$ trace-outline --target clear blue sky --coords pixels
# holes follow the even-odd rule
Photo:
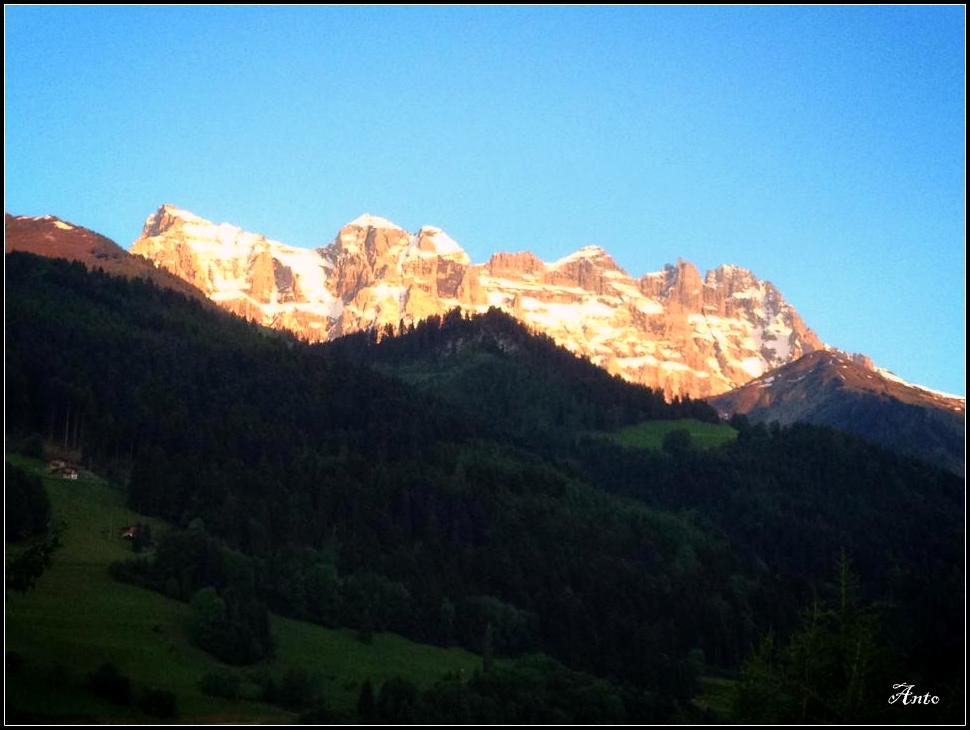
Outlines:
[[[909,380],[961,394],[965,393],[965,14],[962,7],[806,8],[70,8],[6,7],[5,12],[5,210],[18,214],[55,214],[130,245],[146,216],[164,201],[301,247],[326,244],[342,224],[367,210],[412,229],[427,223],[444,227],[479,262],[493,251],[526,248],[550,260],[590,243],[601,243],[632,275],[652,271],[682,256],[705,270],[730,261],[774,282],[827,343],[866,354]]]

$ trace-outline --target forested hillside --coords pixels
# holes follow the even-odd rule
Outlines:
[[[629,497],[656,510],[687,516],[707,534],[723,539],[748,568],[764,602],[755,609],[760,625],[787,633],[800,621],[800,613],[834,577],[834,566],[845,554],[860,580],[860,592],[867,600],[882,603],[882,616],[892,634],[894,650],[943,683],[960,671],[962,651],[957,641],[964,603],[951,599],[962,591],[962,515],[965,496],[962,480],[943,470],[876,446],[836,430],[800,424],[785,428],[751,424],[743,416],[731,420],[738,437],[713,450],[691,443],[691,438],[664,440],[664,451],[619,446],[615,428],[639,419],[684,417],[717,422],[705,403],[686,400],[649,410],[653,394],[612,377],[540,337],[531,336],[508,315],[494,310],[472,321],[455,315],[430,319],[398,336],[357,334],[324,346],[349,362],[367,363],[472,412],[506,423],[515,435],[559,469],[611,493]],[[744,650],[744,633],[734,633],[725,647],[704,646],[707,655],[732,663]]]
[[[394,631],[414,639],[513,656],[537,651],[621,685],[626,720],[652,721],[688,718],[698,672],[708,665],[737,670],[766,631],[791,632],[815,590],[823,590],[843,554],[858,572],[864,601],[884,603],[884,629],[909,679],[953,679],[962,637],[962,484],[953,477],[822,429],[765,430],[738,422],[738,441],[706,451],[674,438],[661,453],[624,448],[607,433],[652,418],[716,420],[708,406],[688,401],[668,405],[654,392],[613,379],[496,313],[471,320],[450,316],[381,342],[363,336],[330,346],[311,346],[219,313],[150,283],[115,278],[66,262],[10,253],[7,264],[7,425],[11,439],[39,435],[126,484],[131,507],[177,525],[148,557],[119,566],[115,575],[183,600],[224,606],[222,619],[199,645],[227,661],[245,664],[272,650],[272,641],[243,641],[259,635],[266,609],[332,626]]]

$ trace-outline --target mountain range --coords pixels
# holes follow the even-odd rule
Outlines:
[[[175,206],[165,204],[149,216],[130,253],[100,234],[54,217],[6,216],[6,251],[18,250],[71,259],[129,277],[147,278],[265,326],[285,330],[311,342],[331,341],[353,332],[397,330],[455,309],[478,314],[497,307],[565,348],[625,380],[661,391],[668,400],[678,397],[708,398],[723,417],[744,413],[753,421],[789,423],[801,421],[833,426],[957,472],[963,471],[965,400],[908,383],[859,354],[851,355],[822,342],[774,285],[735,265],[723,265],[703,275],[684,260],[634,279],[601,247],[588,245],[554,262],[545,262],[529,252],[495,253],[484,264],[474,264],[458,243],[439,228],[426,225],[412,234],[383,218],[365,214],[345,225],[330,243],[317,249],[296,248],[226,223],[217,224]]]
[[[147,218],[141,235],[130,250],[195,286],[222,307],[265,325],[289,330],[310,341],[323,341],[364,329],[410,324],[457,307],[476,314],[496,306],[577,354],[623,378],[664,392],[668,398],[683,395],[703,397],[722,393],[825,345],[772,284],[739,267],[726,264],[702,276],[693,264],[681,261],[636,278],[630,275],[600,246],[587,246],[556,261],[545,262],[529,252],[496,253],[484,264],[473,264],[464,250],[441,229],[426,225],[412,234],[383,218],[365,214],[345,225],[328,245],[315,249],[295,248],[225,223],[218,225],[172,205],[164,205]]]
[[[16,609],[8,670],[16,674],[12,706],[38,720],[76,719],[82,711],[104,661],[132,683],[139,705],[112,711],[127,719],[162,689],[188,720],[210,717],[202,674],[218,660],[220,672],[248,681],[246,698],[303,709],[344,687],[337,720],[365,720],[366,673],[328,667],[279,632],[281,620],[349,629],[363,647],[395,633],[422,644],[481,652],[481,674],[419,690],[388,678],[378,693],[388,723],[605,721],[651,723],[747,719],[744,698],[771,698],[772,721],[832,720],[830,707],[810,699],[840,693],[846,673],[821,673],[803,699],[801,665],[761,678],[761,650],[777,637],[771,663],[807,651],[825,666],[862,666],[865,693],[848,720],[903,722],[902,709],[885,703],[884,687],[901,675],[941,695],[940,717],[949,722],[962,713],[962,579],[964,482],[953,474],[828,428],[802,423],[774,429],[739,418],[725,425],[706,401],[672,398],[611,375],[501,311],[435,314],[394,334],[371,329],[315,344],[244,320],[133,272],[124,279],[101,270],[87,237],[48,220],[36,248],[72,254],[73,261],[15,251],[5,257],[5,412],[9,453],[51,493],[52,516],[31,507],[33,525],[66,518],[64,549],[37,578],[28,544],[15,546],[16,567],[38,583],[22,597],[8,584],[8,600]],[[157,544],[126,561],[123,538],[108,543],[106,504],[87,471],[108,478],[121,525],[151,523]],[[740,676],[738,699],[720,716],[708,715],[705,677]],[[305,666],[308,690],[293,700],[275,688],[296,683],[265,667],[272,658]],[[29,455],[76,460],[86,478],[64,483]],[[72,658],[67,678],[52,689],[49,678],[66,655]],[[381,653],[377,665],[412,675],[408,663]],[[415,697],[408,715],[392,711],[394,697]],[[125,615],[125,633],[109,621],[99,634],[100,618]],[[726,436],[717,446],[700,440],[712,428]],[[111,566],[89,562],[111,546]],[[56,547],[57,532],[33,537]],[[629,440],[646,429],[662,438]]]

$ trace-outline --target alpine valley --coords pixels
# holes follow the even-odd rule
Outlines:
[[[165,205],[152,214],[129,252],[94,232],[60,218],[7,216],[5,252],[6,584],[6,711],[14,722],[283,722],[384,724],[857,723],[959,722],[964,710],[964,401],[905,383],[861,357],[824,345],[774,286],[733,265],[702,274],[684,261],[635,279],[599,247],[586,247],[549,264],[528,253],[498,253],[476,265],[446,232],[427,226],[412,234],[379,217],[362,215],[319,250],[296,248]],[[886,703],[893,684],[904,680],[941,698],[937,705],[915,708]]]

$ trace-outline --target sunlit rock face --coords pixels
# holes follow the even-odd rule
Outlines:
[[[960,475],[965,475],[965,398],[944,393],[909,383],[886,369],[875,367],[870,358],[831,350],[818,350],[768,372],[744,385],[708,400],[723,417],[743,413],[751,422],[788,425],[798,422],[829,426],[938,465]]]
[[[140,255],[192,284],[225,309],[268,326],[292,330],[311,340],[325,339],[342,309],[342,302],[331,290],[331,263],[317,251],[289,246],[225,223],[215,224],[171,205],[164,205],[146,219],[141,237],[132,244],[131,253]]]
[[[600,247],[586,247],[554,263],[540,265],[529,254],[519,254],[516,261],[501,255],[493,256],[481,279],[491,305],[500,307],[611,372],[664,391],[668,398],[679,395],[704,396],[724,392],[804,353],[825,347],[772,285],[739,268],[724,266],[702,277],[692,264],[681,262],[634,280]]]
[[[464,250],[441,229],[427,226],[412,234],[384,218],[365,214],[345,225],[329,245],[316,250],[295,248],[227,224],[216,224],[167,204],[151,215],[131,250],[201,289],[209,298],[231,311],[268,326],[287,329],[314,342],[365,329],[411,323],[456,308],[481,313],[491,306],[501,308],[576,353],[626,379],[662,390],[669,399],[678,396],[704,397],[726,392],[806,353],[826,348],[774,286],[737,266],[722,266],[702,276],[692,264],[681,261],[635,279],[598,246],[588,246],[550,264],[527,252],[494,254],[486,264],[473,265]]]

